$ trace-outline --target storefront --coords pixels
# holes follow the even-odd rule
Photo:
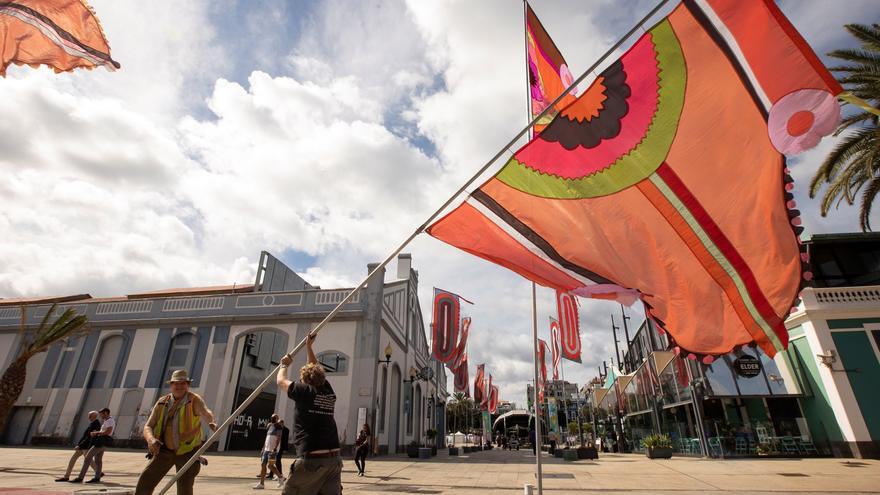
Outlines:
[[[651,346],[643,345],[645,355],[629,356],[625,363],[635,369],[611,370],[602,388],[593,391],[592,398],[597,431],[610,451],[639,452],[644,451],[644,437],[660,432],[669,435],[676,452],[681,455],[708,455],[714,457],[773,455],[807,456],[828,453],[828,449],[815,445],[800,403],[804,394],[802,380],[785,351],[772,360],[756,348],[747,347],[719,359],[708,365],[681,357],[667,351],[650,352]],[[644,324],[633,341],[646,344],[652,341],[665,348],[665,337]]]

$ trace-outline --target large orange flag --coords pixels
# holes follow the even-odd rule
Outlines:
[[[79,67],[90,68],[104,66],[111,70],[119,68],[119,64],[111,58],[109,45],[103,33],[99,22],[90,7],[82,0],[17,0],[0,2],[0,76],[5,76],[7,67],[11,64],[36,66],[45,65],[53,68],[56,72],[69,71]]]
[[[624,298],[634,292],[644,302],[651,317],[687,352],[706,360],[755,341],[770,356],[787,345],[787,333],[783,323],[805,279],[809,279],[806,254],[797,237],[800,222],[791,193],[792,181],[785,166],[785,153],[796,153],[815,145],[819,139],[833,131],[840,119],[837,99],[843,90],[771,0],[687,0],[643,35],[622,57],[606,68],[582,95],[562,109],[539,135],[515,153],[502,170],[472,193],[465,202],[427,229],[432,236],[508,268],[542,285],[588,297]]]

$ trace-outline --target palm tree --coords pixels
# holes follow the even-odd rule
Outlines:
[[[838,135],[846,129],[852,129],[831,152],[819,168],[810,185],[810,197],[814,198],[824,185],[828,185],[821,202],[821,216],[826,216],[832,205],[836,208],[844,199],[850,205],[854,204],[858,192],[862,187],[859,220],[863,231],[871,230],[869,218],[872,204],[880,190],[880,133],[877,113],[864,110],[849,116],[842,121],[834,135]],[[880,98],[880,24],[869,25],[849,24],[844,27],[861,43],[861,48],[838,50],[828,53],[833,57],[850,63],[829,69],[842,74],[837,78],[851,93],[876,109]]]
[[[69,308],[50,324],[49,320],[58,305],[53,304],[40,324],[35,330],[27,330],[25,325],[26,317],[26,306],[21,306],[21,322],[20,326],[21,344],[17,356],[8,367],[0,378],[0,432],[5,431],[5,427],[13,406],[21,393],[26,379],[27,363],[30,358],[39,353],[46,351],[50,345],[58,341],[74,335],[86,330],[87,319],[85,315],[77,315],[73,309]]]

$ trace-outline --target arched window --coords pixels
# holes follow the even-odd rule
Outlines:
[[[324,367],[326,374],[330,375],[335,374],[347,374],[348,368],[348,357],[344,354],[338,351],[331,351],[322,352],[316,356],[318,360]]]
[[[162,389],[169,389],[169,386],[166,382],[170,377],[173,370],[185,369],[192,378],[194,371],[191,369],[194,362],[196,348],[197,338],[195,334],[188,332],[180,332],[171,341],[169,348],[166,364],[162,380]]]

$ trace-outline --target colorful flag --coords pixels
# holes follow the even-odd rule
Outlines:
[[[432,335],[432,356],[440,362],[449,364],[454,360],[458,351],[458,342],[460,327],[460,298],[455,294],[440,289],[434,288]]]
[[[560,347],[560,338],[559,325],[557,321],[551,317],[550,320],[550,336],[551,341],[550,346],[552,362],[553,372],[552,371],[553,380],[559,380],[559,366],[561,358]]]
[[[455,369],[461,366],[462,361],[466,354],[467,341],[471,322],[471,317],[465,317],[461,319],[460,338],[455,352],[455,356],[447,366],[451,369]]]
[[[769,356],[786,347],[788,338],[784,323],[804,281],[813,278],[805,265],[809,258],[797,235],[801,230],[784,154],[803,151],[834,130],[841,117],[836,97],[843,90],[772,1],[685,0],[599,75],[578,99],[565,107],[540,134],[520,149],[496,175],[470,194],[466,201],[427,229],[432,236],[513,270],[540,284],[581,296],[618,298],[637,290],[651,318],[693,359],[702,355],[705,363],[744,344],[757,343]]]
[[[454,388],[455,392],[463,392],[466,397],[470,397],[469,388],[469,382],[467,355],[465,355],[460,366],[453,370],[454,380]]]
[[[574,79],[562,55],[531,8],[527,4],[527,17],[526,30],[531,109],[532,116],[538,115],[564,91],[567,87],[571,85]],[[576,89],[573,88],[570,93],[557,104],[554,109],[548,111],[534,127],[535,134],[541,132],[557,113],[559,109],[563,108],[576,99]]]
[[[559,320],[562,354],[563,358],[579,363],[581,362],[581,341],[580,336],[578,307],[576,299],[572,294],[557,290],[556,293],[558,316]]]
[[[498,396],[499,391],[498,387],[492,384],[492,376],[490,373],[489,377],[488,392],[487,391],[488,398],[488,402],[487,409],[490,414],[494,414],[497,412]]]
[[[7,67],[11,64],[36,66],[45,65],[53,68],[55,72],[70,71],[78,67],[89,68],[103,66],[112,71],[121,66],[110,57],[110,49],[99,22],[93,11],[81,0],[17,0],[0,3],[0,76],[5,76]]]
[[[481,364],[477,366],[476,376],[474,382],[474,391],[473,395],[474,403],[481,409],[486,409],[487,398],[485,392],[485,386],[484,373],[485,365]]]
[[[539,402],[543,404],[545,388],[547,380],[547,368],[546,364],[547,344],[543,339],[539,339],[538,354],[538,358],[537,356],[540,371],[538,387],[538,392]]]

